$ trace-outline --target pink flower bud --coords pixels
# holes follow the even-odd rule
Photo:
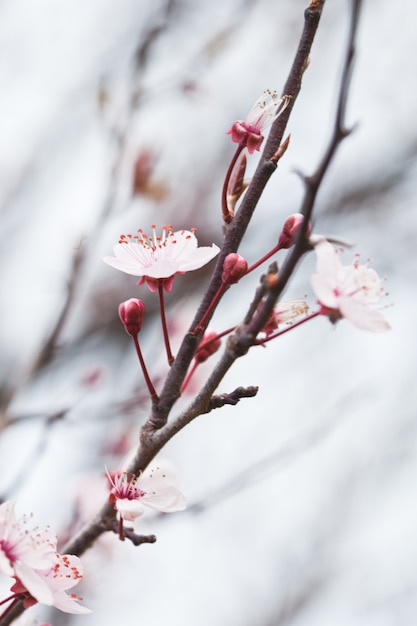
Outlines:
[[[132,298],[120,304],[118,310],[120,318],[127,333],[132,336],[137,336],[141,329],[144,315],[145,313],[145,305],[143,301]]]
[[[218,350],[221,344],[221,340],[218,335],[215,331],[206,331],[202,339],[197,351],[195,355],[195,359],[196,363],[201,363],[205,361],[213,354]]]
[[[302,226],[304,219],[304,215],[296,213],[287,218],[284,224],[278,243],[280,249],[284,249],[289,248],[293,245],[296,237]],[[307,230],[307,237],[311,232],[311,224],[309,223]]]
[[[223,267],[222,281],[227,284],[232,284],[236,283],[247,273],[248,265],[247,261],[240,255],[236,253],[231,253],[226,256]]]

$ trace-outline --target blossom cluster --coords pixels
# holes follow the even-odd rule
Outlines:
[[[26,517],[17,520],[14,509],[14,503],[8,501],[0,505],[0,571],[16,580],[10,589],[14,594],[10,599],[22,599],[25,609],[38,602],[49,606],[53,606],[64,612],[78,614],[91,613],[89,609],[77,603],[83,599],[72,593],[67,595],[66,590],[73,588],[81,579],[83,575],[83,569],[80,559],[74,555],[60,555],[57,550],[57,536],[50,527],[41,530],[37,528],[29,529],[28,522],[30,518]]]

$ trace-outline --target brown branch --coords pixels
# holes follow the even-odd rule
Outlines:
[[[215,395],[211,398],[206,412],[209,412],[214,409],[220,408],[226,405],[236,405],[243,398],[255,397],[258,391],[259,387],[255,386],[250,386],[245,388],[241,387],[236,388],[233,392],[229,393],[225,393],[220,395]]]
[[[286,108],[273,124],[263,153],[258,166],[235,217],[227,229],[226,236],[215,267],[211,280],[194,319],[181,345],[176,358],[169,373],[162,391],[158,405],[154,405],[151,416],[144,428],[145,432],[151,436],[154,431],[164,427],[171,409],[180,394],[180,389],[199,342],[200,337],[191,332],[195,328],[200,328],[200,324],[221,283],[224,260],[229,253],[237,251],[263,191],[269,179],[276,169],[276,164],[272,159],[280,147],[288,120],[300,90],[303,73],[307,65],[311,48],[321,16],[324,0],[310,3],[304,14],[304,26],[294,61],[284,88],[283,93],[289,97],[289,102]],[[203,328],[209,323],[208,319]]]

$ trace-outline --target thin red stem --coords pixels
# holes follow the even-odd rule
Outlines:
[[[255,345],[262,345],[281,335],[282,335],[308,321],[309,321],[319,315],[320,315],[320,311],[316,311],[300,320],[277,332],[272,334],[266,338],[262,339],[256,340]]]
[[[162,324],[165,346],[167,355],[168,363],[171,366],[174,361],[174,357],[172,354],[170,344],[166,319],[164,301],[164,296],[163,281],[161,278],[158,282],[158,291],[160,308],[160,312]]]
[[[159,398],[152,383],[147,370],[142,354],[139,344],[137,336],[132,336],[140,363],[147,386],[151,397],[154,402],[158,402]]]
[[[199,364],[199,362],[195,360],[194,361],[185,379],[181,387],[181,393],[183,393],[190,381]]]
[[[227,170],[223,186],[222,193],[222,213],[223,219],[226,223],[230,223],[234,215],[230,213],[227,203],[227,195],[230,179],[238,158],[245,146],[245,144],[239,144],[231,161]]]
[[[222,282],[211,302],[204,314],[198,325],[194,330],[194,334],[199,334],[203,329],[204,331],[205,326],[213,311],[217,305],[221,297],[226,289],[228,285],[226,283]]]
[[[281,247],[278,243],[275,247],[259,260],[247,269],[246,273],[245,276],[254,270],[267,260],[273,255],[281,249]]]

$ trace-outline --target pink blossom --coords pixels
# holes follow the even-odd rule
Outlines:
[[[39,570],[51,567],[55,559],[57,538],[54,532],[48,527],[43,530],[36,529],[28,530],[27,523],[29,518],[25,517],[17,522],[14,511],[14,504],[9,501],[0,505],[0,570],[9,576],[18,578],[30,594],[40,602],[51,605],[53,597],[50,590]]]
[[[277,91],[267,90],[258,98],[250,110],[245,120],[237,120],[227,133],[231,135],[232,141],[246,147],[251,155],[255,150],[259,150],[264,138],[262,132],[271,125],[278,110],[278,106],[284,101],[278,97]]]
[[[176,478],[172,471],[158,466],[154,466],[149,468],[137,477],[125,472],[119,472],[108,475],[111,488],[109,501],[114,503],[114,507],[119,513],[122,519],[129,521],[133,521],[142,515],[146,507],[162,512],[172,512],[183,510],[187,504],[185,498],[176,485]]]
[[[323,239],[315,245],[317,260],[316,272],[311,279],[313,289],[321,308],[320,313],[328,316],[332,323],[344,317],[358,328],[378,332],[389,330],[390,326],[379,311],[371,305],[377,304],[382,294],[382,282],[377,273],[366,265],[361,265],[356,261],[349,265],[343,265],[340,256],[329,242]]]
[[[43,530],[36,529],[30,530],[27,527],[28,518],[17,521],[14,512],[14,506],[12,502],[6,502],[0,506],[0,569],[6,574],[16,579],[11,589],[14,593],[22,597],[23,603],[26,608],[38,602],[72,613],[86,613],[90,610],[75,603],[76,595],[67,596],[64,590],[72,587],[79,582],[82,576],[81,562],[78,557],[71,555],[59,555],[56,550],[57,538],[50,526]]]
[[[183,273],[200,268],[214,258],[219,253],[219,248],[214,244],[210,247],[198,247],[198,241],[192,230],[173,231],[171,226],[162,226],[162,236],[157,235],[153,224],[153,234],[150,238],[139,229],[137,235],[122,235],[114,249],[114,257],[103,257],[105,262],[116,269],[132,275],[142,277],[138,284],[145,282],[152,291],[156,290],[158,280],[164,280],[164,286],[167,291],[171,291],[174,274]]]

